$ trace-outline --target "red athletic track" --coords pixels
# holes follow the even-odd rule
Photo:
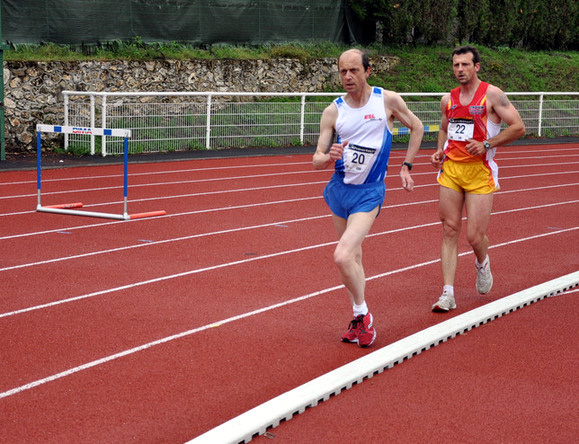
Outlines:
[[[461,255],[456,289],[458,309],[446,315],[429,311],[442,289],[438,259],[441,231],[437,214],[435,172],[428,163],[429,150],[421,151],[412,174],[417,186],[413,193],[402,191],[397,173],[404,152],[393,151],[385,206],[364,246],[367,298],[379,334],[375,345],[367,350],[338,341],[352,315],[331,256],[336,240],[328,210],[320,194],[332,171],[313,171],[310,155],[216,159],[130,164],[129,213],[167,210],[167,216],[127,221],[36,213],[36,171],[0,171],[0,442],[180,443],[195,437],[257,405],[370,352],[437,323],[523,289],[579,270],[579,143],[557,145],[511,146],[498,150],[502,191],[496,195],[490,230],[495,287],[489,297],[475,294],[473,254]],[[578,435],[577,328],[577,291],[570,291],[516,311],[429,350],[346,391],[271,430],[269,437],[256,437],[255,442],[350,442],[358,438],[373,442],[575,442]],[[43,170],[43,205],[83,201],[87,210],[122,214],[122,168],[118,165]],[[471,251],[463,239],[461,253]]]

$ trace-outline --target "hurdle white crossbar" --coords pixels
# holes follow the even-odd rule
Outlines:
[[[102,136],[107,136],[129,138],[131,137],[131,129],[116,129],[96,128],[92,128],[69,126],[63,126],[42,124],[38,124],[36,128],[37,133],[52,133],[75,134]]]
[[[128,213],[128,140],[131,136],[131,129],[125,129],[90,128],[84,127],[66,126],[39,124],[36,126],[37,138],[37,204],[36,211],[43,212],[106,218],[122,220],[126,220],[164,215],[167,213],[163,210],[129,215]],[[78,210],[76,209],[84,206],[82,202],[69,203],[43,206],[41,202],[41,172],[42,168],[41,157],[41,133],[85,134],[88,135],[120,137],[124,138],[124,199],[123,203],[124,207],[123,214],[119,214]]]

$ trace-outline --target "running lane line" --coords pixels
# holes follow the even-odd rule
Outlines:
[[[4,392],[0,393],[0,399],[9,397],[25,391],[45,384],[71,375],[145,350],[155,346],[159,345],[185,337],[213,328],[219,327],[226,324],[253,316],[302,301],[338,290],[343,289],[344,285],[340,285],[331,287],[276,304],[218,321],[193,329],[173,335],[99,359],[23,385]],[[368,278],[366,280],[372,280],[396,274],[434,264],[440,261],[440,259],[432,260],[379,274]],[[578,230],[579,226],[572,228],[514,240],[495,245],[489,248],[497,248],[535,239],[571,231]],[[472,254],[472,251],[459,254],[459,256],[464,256]],[[92,293],[92,295],[101,294],[105,292]],[[86,295],[83,297],[89,297],[90,295]]]
[[[227,207],[222,207],[196,210],[185,212],[168,214],[154,218],[157,220],[165,218],[179,217],[198,214],[232,210],[255,207],[266,205],[273,205],[305,201],[308,200],[319,200],[324,199],[322,195],[318,194],[314,196],[276,201],[270,201]],[[42,231],[17,234],[0,237],[0,240],[40,235],[64,231],[76,230],[129,222],[132,223],[149,220],[145,218],[128,221],[121,221],[103,222],[77,226],[60,228]],[[571,187],[579,185],[579,182],[572,183],[551,185],[529,188],[518,189],[506,191],[498,191],[497,194],[502,194],[535,191],[556,188]],[[161,199],[165,200],[174,198],[193,197],[197,196],[203,193],[195,193],[193,194],[178,195],[168,196]],[[36,213],[36,209],[17,213],[8,213],[0,214],[0,217]],[[162,198],[145,198],[132,200],[131,202],[157,201]],[[117,202],[87,205],[84,207],[89,208],[93,206],[102,206],[112,204],[120,204],[123,202]],[[439,186],[437,182],[437,184],[415,185],[415,189]],[[523,178],[545,175],[538,175],[516,176],[511,178]],[[403,188],[389,188],[390,192],[403,190]],[[251,191],[258,190],[256,187],[242,191]],[[438,202],[438,197],[434,200],[430,200],[425,202]],[[570,172],[568,173],[556,173],[559,174],[575,174],[578,172]],[[512,177],[507,177],[500,180],[508,180]],[[328,182],[309,183],[312,184],[320,184]],[[291,184],[280,186],[292,186],[295,184]],[[210,194],[217,194],[221,192],[213,192]],[[258,189],[272,189],[266,187]],[[235,192],[238,190],[231,190],[228,192]],[[405,202],[409,205],[416,204]]]
[[[280,221],[257,225],[233,228],[225,230],[196,234],[174,238],[160,240],[141,244],[131,245],[61,257],[0,268],[0,272],[42,265],[83,258],[135,249],[161,245],[167,243],[184,241],[199,238],[263,228],[280,225],[311,221],[330,217],[330,214],[314,216],[290,220]],[[525,211],[545,208],[563,205],[579,203],[579,200],[550,203],[542,205],[499,211],[491,213],[493,216],[521,211]],[[383,206],[383,210],[413,205],[431,204],[437,202],[437,199],[429,200]],[[440,224],[440,221],[430,223],[406,228],[408,230]],[[367,237],[373,237],[392,233],[392,231],[385,232],[371,233]],[[506,191],[505,193],[510,193],[515,191]],[[396,232],[403,230],[397,228]],[[462,220],[466,220],[465,216]]]

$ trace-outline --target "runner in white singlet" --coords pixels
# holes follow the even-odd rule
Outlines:
[[[343,157],[335,162],[335,171],[343,175],[343,182],[347,184],[359,184],[383,182],[390,153],[392,138],[392,132],[388,127],[388,123],[384,101],[384,92],[382,88],[374,87],[367,103],[360,108],[351,108],[342,97],[338,98],[334,102],[338,110],[338,117],[335,125],[338,141],[347,140],[348,144],[344,150]]]
[[[329,105],[323,112],[320,125],[320,134],[316,151],[313,157],[313,164],[316,169],[325,169],[334,164],[335,172],[324,190],[324,197],[332,212],[334,226],[340,240],[334,252],[334,261],[339,270],[341,279],[347,290],[353,309],[354,318],[350,323],[348,330],[342,337],[342,341],[356,343],[363,348],[375,342],[376,332],[365,298],[365,276],[361,260],[362,254],[362,244],[381,208],[385,195],[385,178],[391,147],[393,122],[395,118],[411,130],[408,148],[400,173],[403,188],[410,192],[415,184],[410,175],[413,160],[420,146],[424,129],[422,123],[408,108],[399,94],[369,85],[367,81],[371,71],[367,54],[354,48],[343,53],[338,60],[340,78],[346,94]]]

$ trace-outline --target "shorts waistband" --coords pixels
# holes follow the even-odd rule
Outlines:
[[[336,182],[345,187],[355,189],[363,189],[379,187],[384,186],[384,182],[373,182],[361,184],[350,184],[344,183],[343,178],[344,176],[336,172],[332,176],[331,180]]]

